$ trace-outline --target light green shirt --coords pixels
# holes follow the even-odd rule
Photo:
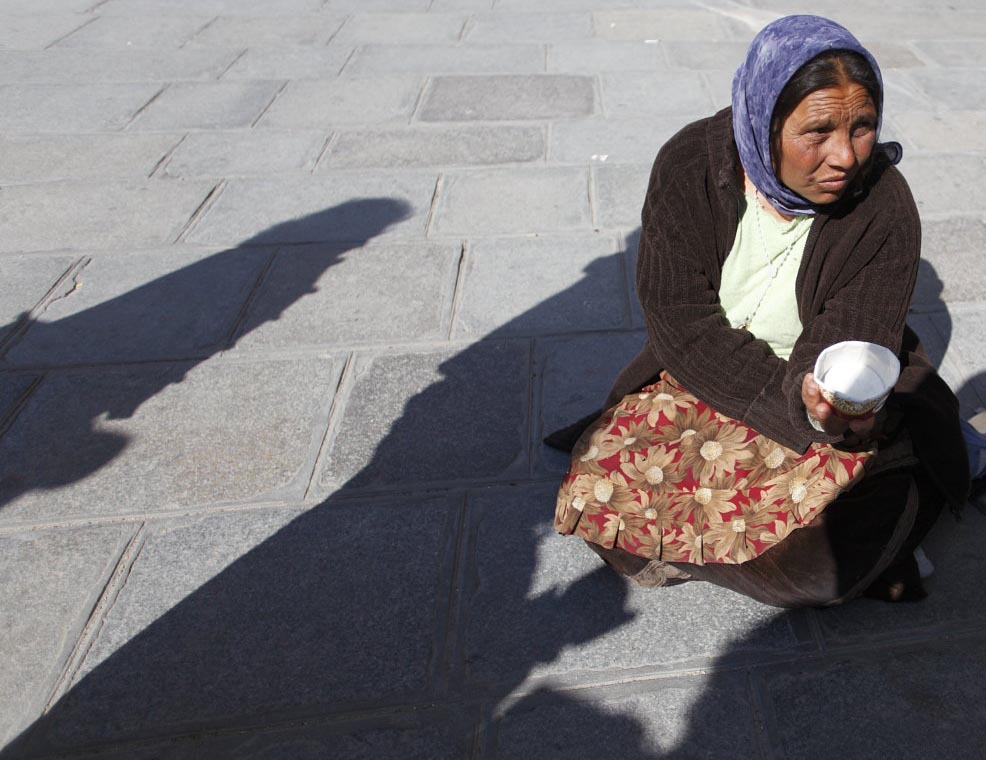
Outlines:
[[[813,216],[797,216],[789,222],[780,221],[758,207],[756,197],[750,193],[739,200],[739,222],[735,239],[722,271],[719,300],[732,327],[744,327],[759,339],[765,340],[778,357],[788,359],[802,330],[796,296],[796,280]],[[772,275],[771,267],[775,268],[776,276]]]

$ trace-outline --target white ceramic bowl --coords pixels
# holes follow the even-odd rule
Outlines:
[[[814,377],[825,399],[843,417],[858,417],[880,409],[896,383],[900,373],[900,363],[895,354],[884,346],[860,341],[845,341],[830,346],[820,353],[815,363]]]

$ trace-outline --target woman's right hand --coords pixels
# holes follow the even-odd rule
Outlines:
[[[802,385],[802,398],[809,415],[818,421],[825,432],[831,435],[844,435],[848,429],[864,438],[869,436],[872,432],[875,424],[875,415],[870,415],[863,418],[848,420],[838,416],[822,395],[819,387],[814,378],[813,373],[809,372],[805,375]]]

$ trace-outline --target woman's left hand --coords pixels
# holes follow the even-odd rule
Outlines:
[[[838,416],[832,406],[824,399],[812,373],[805,374],[802,385],[802,398],[809,415],[818,420],[825,432],[831,435],[844,435],[848,429],[862,438],[868,437],[872,434],[875,423],[875,416],[871,415],[861,418],[848,420]]]

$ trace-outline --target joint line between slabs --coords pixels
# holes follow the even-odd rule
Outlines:
[[[126,130],[154,103],[162,96],[164,92],[168,90],[171,85],[168,83],[161,88],[145,103],[135,112],[123,127],[122,130]]]
[[[179,49],[183,49],[189,42],[191,42],[216,22],[217,22],[220,16],[214,16],[207,21],[199,28],[186,40],[179,46]]]
[[[5,356],[9,350],[15,346],[23,336],[51,304],[66,297],[77,289],[79,276],[92,260],[90,256],[83,256],[72,263],[38,302],[30,309],[20,315],[14,327],[0,343],[0,357]],[[69,293],[58,294],[71,279],[73,286]]]
[[[466,261],[468,255],[469,249],[468,241],[464,240],[461,245],[453,291],[450,309],[449,325],[447,333],[447,340],[451,341],[454,336],[455,324],[463,296],[463,283],[465,275]]]
[[[358,51],[362,49],[363,45],[354,46],[337,72],[337,77],[341,77],[351,62],[356,56]]]
[[[248,49],[244,47],[234,58],[216,77],[216,80],[222,80],[225,75],[229,72],[236,63],[244,57],[248,51]]]
[[[465,560],[465,535],[469,516],[467,491],[463,491],[460,495],[453,519],[453,531],[452,564],[448,574],[450,582],[447,588],[447,605],[443,630],[437,643],[441,646],[441,657],[432,673],[432,683],[436,686],[440,697],[447,697],[452,690],[454,676],[458,650],[458,628],[457,623],[460,617],[462,576]]]
[[[630,255],[629,236],[625,231],[621,231],[617,235],[616,240],[617,248],[622,252],[618,259],[623,282],[624,302],[624,317],[626,329],[632,329],[633,325],[633,315],[632,300],[635,294],[631,286],[633,280],[630,271],[628,257]]]
[[[99,17],[92,17],[80,26],[59,37],[44,47],[43,50],[49,50],[57,45],[69,37],[75,34],[96,21]]]
[[[324,159],[338,140],[340,133],[339,131],[331,131],[325,141],[311,168],[310,174],[314,175]]]
[[[48,714],[53,707],[68,691],[75,677],[96,640],[109,613],[126,583],[146,541],[146,522],[141,522],[134,534],[121,553],[110,576],[91,611],[73,650],[46,703],[43,714]]]
[[[280,250],[275,250],[268,256],[266,261],[241,307],[230,329],[223,339],[223,351],[229,350],[235,343],[235,339],[247,318],[248,314],[265,282],[274,262]]]
[[[328,451],[331,446],[333,435],[341,421],[342,408],[348,398],[348,390],[353,381],[355,360],[356,354],[353,352],[348,355],[335,389],[326,422],[325,431],[320,442],[319,449],[311,470],[302,500],[307,503],[315,483],[316,478],[328,455]]]
[[[437,177],[433,193],[425,226],[425,239],[431,237],[432,228],[438,205],[440,201],[440,197],[444,186],[444,181],[445,175],[441,172]]]
[[[287,87],[290,81],[285,80],[274,94],[267,104],[250,124],[250,129],[253,129],[279,98]]]
[[[156,164],[148,175],[148,178],[153,178],[158,172],[163,170],[170,162],[177,149],[184,143],[190,134],[186,132],[172,148],[168,150]]]
[[[221,179],[211,190],[191,215],[186,223],[175,238],[173,244],[183,242],[187,236],[212,206],[224,190],[228,183],[226,179]]]
[[[599,230],[597,204],[597,194],[595,184],[595,173],[592,167],[589,166],[587,182],[587,201],[589,204],[590,216],[590,220],[593,230]]]

